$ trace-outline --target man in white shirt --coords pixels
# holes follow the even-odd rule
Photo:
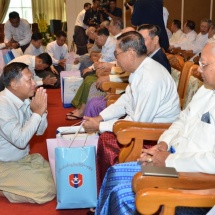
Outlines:
[[[15,62],[22,62],[28,65],[29,70],[32,72],[35,82],[36,80],[37,86],[45,85],[45,86],[49,85],[54,86],[57,81],[56,77],[51,77],[49,74],[47,77],[41,78],[36,75],[35,70],[39,71],[43,71],[52,65],[52,61],[50,55],[49,57],[48,53],[43,53],[37,56],[27,55],[23,55],[16,58],[12,60],[9,64]]]
[[[109,106],[101,112],[99,116],[91,118],[92,117],[84,117],[85,122],[83,124],[85,131],[90,133],[96,131],[105,132],[100,135],[98,143],[97,154],[97,169],[98,175],[97,180],[99,189],[106,171],[110,166],[117,162],[118,155],[120,148],[113,133],[112,132],[114,123],[121,117],[125,116],[125,120],[144,122],[173,122],[178,116],[180,109],[179,100],[175,83],[168,71],[160,64],[147,56],[147,52],[143,37],[140,33],[131,31],[123,34],[117,38],[117,42],[115,54],[118,64],[122,69],[124,71],[130,72],[129,80],[129,84],[126,89],[126,92],[113,104]]]
[[[172,33],[173,33],[171,38],[169,39],[170,45],[174,45],[173,44],[178,42],[180,39],[183,33],[183,31],[181,29],[181,21],[176,19],[174,19],[171,25],[171,29]]]
[[[77,52],[75,52],[79,55],[83,55],[88,52],[87,47],[87,36],[85,32],[86,28],[87,30],[87,24],[86,26],[83,22],[86,10],[90,9],[91,7],[91,3],[88,3],[88,2],[84,4],[84,8],[78,15],[76,19],[74,31],[74,40],[77,48]]]
[[[208,32],[211,24],[211,20],[207,19],[203,19],[202,21],[201,19],[200,28],[200,32],[197,36],[195,41],[193,42],[195,43],[187,44],[187,46],[183,46],[183,49],[186,50],[192,50],[194,54],[196,54],[200,52],[207,42],[208,40]]]
[[[26,55],[31,55],[36,56],[44,52],[44,49],[42,45],[42,41],[43,37],[41,33],[37,32],[36,32],[32,34],[31,38],[31,42],[27,48],[24,53]]]
[[[195,31],[195,22],[191,20],[187,20],[185,24],[184,23],[184,27],[183,32],[184,32],[181,37],[177,42],[173,43],[170,45],[170,49],[179,47],[184,50],[187,48],[185,47],[192,45],[196,39],[197,33]]]
[[[9,20],[5,23],[4,28],[4,32],[5,36],[4,41],[6,43],[11,42],[11,48],[13,48],[15,49],[20,47],[24,53],[25,50],[28,46],[30,42],[32,33],[30,27],[30,25],[27,20],[20,18],[18,13],[14,11],[10,13],[9,14]]]
[[[142,154],[138,160],[138,162],[130,162],[112,166],[108,171],[106,175],[98,202],[96,214],[107,214],[103,211],[106,207],[111,209],[107,211],[111,214],[121,214],[123,213],[117,213],[116,209],[123,207],[124,209],[123,214],[136,214],[136,208],[134,202],[135,194],[132,190],[131,183],[133,177],[137,172],[141,171],[141,165],[160,166],[173,167],[179,172],[199,172],[211,174],[215,174],[215,170],[214,166],[215,160],[215,108],[215,99],[214,95],[215,83],[215,39],[203,48],[200,63],[199,70],[202,74],[204,84],[193,97],[186,109],[181,112],[179,118],[172,124],[170,128],[161,135],[156,145],[149,149],[143,149]],[[176,214],[206,214],[209,209],[205,208],[184,208],[177,207]],[[115,202],[115,207],[111,207],[111,202]],[[214,214],[214,209],[213,212],[208,214]]]
[[[68,47],[65,43],[67,39],[67,34],[63,31],[58,31],[56,35],[56,40],[47,44],[46,51],[51,57],[52,59],[53,64],[58,73],[66,69],[65,68],[66,61],[68,57]]]
[[[52,200],[56,196],[55,186],[49,164],[40,154],[29,154],[30,150],[29,142],[34,135],[42,135],[45,131],[47,127],[47,97],[46,90],[41,87],[36,90],[36,84],[33,78],[33,74],[29,70],[27,65],[23,63],[17,63],[13,62],[5,67],[2,75],[5,88],[0,94],[0,110],[1,114],[0,119],[0,170],[1,174],[0,183],[0,197],[6,197],[11,203],[35,203],[42,204]],[[32,97],[31,101],[28,99]]]

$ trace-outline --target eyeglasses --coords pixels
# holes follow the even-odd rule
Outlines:
[[[117,56],[125,52],[123,52],[123,51],[118,53],[116,52],[118,51],[114,51],[114,55],[116,59],[117,57]]]
[[[203,71],[205,68],[206,67],[215,63],[215,62],[214,62],[207,64],[203,64],[200,60],[199,62],[199,66]]]

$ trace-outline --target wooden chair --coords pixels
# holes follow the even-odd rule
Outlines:
[[[115,94],[120,91],[125,90],[126,86],[127,88],[128,83],[120,82],[121,83],[117,82],[113,82],[107,81],[108,82],[103,82],[101,88],[104,92],[107,92]]]
[[[183,58],[179,55],[169,55],[168,58],[169,62],[171,66],[171,75],[175,82],[178,89],[178,87],[180,78],[182,74],[185,62],[184,62]]]
[[[185,109],[187,105],[188,105],[191,100],[193,96],[197,91],[203,84],[203,80],[200,72],[198,72],[198,65],[194,64],[189,68],[189,69],[188,73],[184,76],[186,77],[181,77],[185,79],[185,84],[181,98],[181,105],[182,109]],[[190,64],[192,63],[188,62],[186,63],[190,63]]]
[[[120,151],[119,155],[118,160],[119,163],[132,161],[136,161],[139,157],[141,153],[144,144],[143,139],[146,140],[150,140],[154,141],[158,139],[158,137],[172,124],[168,123],[148,123],[134,122],[123,120],[119,120],[114,124],[113,131],[114,133],[117,137],[118,142],[123,146]],[[154,131],[153,136],[155,131],[156,135],[153,137],[148,131],[149,129]],[[135,130],[139,130],[139,134],[137,131]],[[134,135],[133,131],[136,131]],[[126,136],[123,135],[126,134]]]
[[[215,174],[191,173],[179,172],[179,177],[177,178],[166,177],[148,176],[143,176],[141,172],[138,172],[133,178],[132,187],[133,185],[133,190],[136,194],[136,205],[137,211],[141,214],[145,215],[154,214],[159,210],[160,206],[163,206],[163,215],[175,215],[175,207],[179,206],[188,207],[213,207],[215,204]]]
[[[133,190],[136,194],[136,208],[140,214],[147,214],[147,215],[156,213],[163,204],[164,208],[163,215],[173,215],[175,212],[175,206],[204,207],[212,207],[215,203],[215,175],[206,174],[202,173],[190,173],[180,172],[178,178],[163,177],[149,176],[143,176],[141,171],[134,176],[132,184]],[[119,122],[119,124],[115,126],[118,140],[121,144],[126,144],[130,142],[137,139],[136,146],[138,143],[141,149],[142,143],[146,140],[158,140],[158,139],[165,129],[167,129],[169,125],[161,124],[155,124],[152,126],[153,123],[145,123],[143,128],[138,127],[134,127],[123,129],[126,127],[126,123]],[[136,160],[135,153],[139,153],[133,150],[134,155],[133,160]],[[199,190],[203,190],[207,193],[203,194],[198,194],[202,191]],[[214,189],[212,190],[205,190],[206,189]],[[139,123],[135,125],[139,125]]]

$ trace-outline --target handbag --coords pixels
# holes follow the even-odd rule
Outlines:
[[[57,130],[57,138],[53,139],[47,139],[47,145],[49,161],[54,180],[56,185],[57,193],[57,209],[82,208],[96,207],[97,197],[96,174],[96,163],[95,165],[96,148],[98,140],[98,134],[94,134],[78,133],[82,131],[82,126],[68,126],[66,127],[59,127]]]

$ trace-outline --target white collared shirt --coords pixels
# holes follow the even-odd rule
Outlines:
[[[65,43],[63,46],[59,46],[56,41],[55,41],[48,43],[46,48],[46,52],[50,55],[52,59],[52,63],[55,65],[58,65],[59,61],[60,60],[69,58],[68,57],[68,47]]]
[[[121,95],[119,99],[113,104],[104,109],[100,114],[104,121],[100,123],[99,128],[100,132],[108,131],[112,131],[114,123],[121,117],[127,114],[125,120],[144,122],[173,122],[178,116],[180,112],[180,108],[178,95],[175,83],[168,71],[159,63],[148,57],[146,57],[136,70],[129,76],[129,85],[127,86],[125,94]]]
[[[79,26],[85,29],[87,29],[88,26],[83,23],[83,22],[85,15],[86,11],[84,8],[78,15],[76,19],[75,26]]]
[[[24,102],[21,100],[10,91],[6,87],[0,94],[0,110],[1,114],[0,121],[0,161],[16,161],[21,159],[25,156],[29,154],[29,142],[35,133],[38,135],[42,135],[47,127],[47,123],[46,112],[42,117],[36,113],[32,113],[30,109],[30,103],[29,99],[24,100]]]
[[[8,43],[12,38],[20,44],[20,46],[26,45],[26,44],[30,43],[31,39],[32,32],[30,28],[30,25],[27,20],[20,18],[20,23],[18,27],[16,28],[12,26],[9,20],[5,23],[4,28],[4,32],[5,36],[4,41],[6,43]]]
[[[31,42],[30,44],[27,48],[24,53],[24,55],[30,55],[37,56],[42,53],[44,52],[44,50],[43,46],[40,46],[40,48],[36,48]]]

